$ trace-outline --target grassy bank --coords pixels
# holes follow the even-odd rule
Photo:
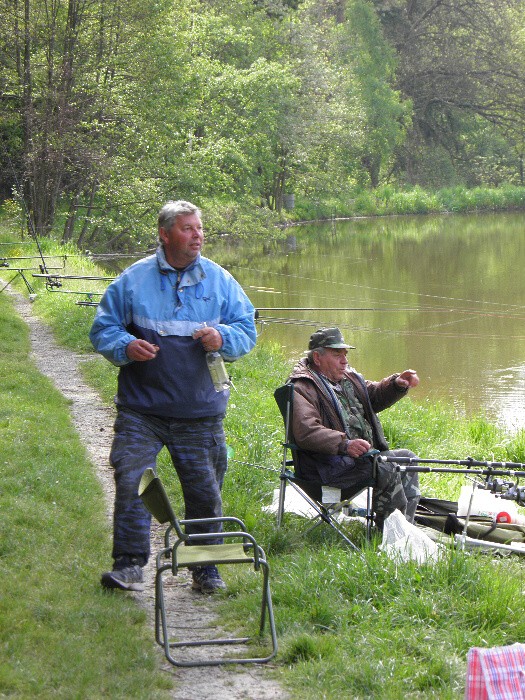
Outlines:
[[[346,218],[370,216],[412,215],[504,211],[525,208],[525,187],[506,185],[496,188],[480,187],[468,189],[460,186],[434,191],[430,191],[417,187],[402,189],[387,184],[374,190],[364,189],[353,191],[337,197],[326,197],[312,198],[296,195],[294,208],[289,210],[283,209],[280,214],[259,208],[256,202],[238,204],[221,202],[216,200],[200,202],[206,214],[206,227],[208,234],[231,234],[241,238],[255,235],[268,237],[278,224],[338,218]]]
[[[99,584],[100,570],[107,565],[110,535],[101,487],[71,422],[67,402],[51,383],[38,372],[29,355],[28,329],[15,313],[9,296],[0,294],[0,410],[2,469],[0,536],[0,559],[2,574],[2,593],[0,597],[0,633],[2,656],[0,667],[0,696],[14,698],[163,698],[170,681],[157,671],[157,659],[145,613],[130,598],[104,593]]]
[[[485,556],[450,550],[437,565],[396,565],[377,551],[377,542],[363,546],[363,558],[351,552],[323,528],[302,538],[297,520],[287,516],[284,528],[276,530],[274,516],[263,511],[278,484],[282,423],[271,394],[287,375],[289,368],[278,346],[262,345],[233,366],[234,390],[225,424],[232,455],[224,489],[225,512],[244,518],[270,555],[273,592],[279,636],[278,673],[293,697],[447,700],[463,698],[467,650],[472,646],[495,646],[524,640],[525,622],[520,612],[524,584],[523,561],[516,557]],[[84,697],[99,697],[89,687],[111,687],[113,697],[162,697],[151,653],[151,634],[144,631],[144,615],[124,596],[105,596],[98,588],[98,577],[110,545],[100,490],[67,419],[67,407],[27,360],[27,333],[2,296],[4,339],[2,417],[9,488],[3,492],[4,563],[9,590],[0,611],[6,669],[0,691],[17,697],[59,695],[57,688],[77,688],[79,673],[87,689]],[[416,404],[406,399],[381,416],[391,445],[407,447],[425,457],[494,459],[525,462],[525,435],[506,435],[481,418],[460,419],[452,406],[441,404]],[[87,332],[95,310],[75,305],[72,296],[39,291],[33,309],[51,325],[60,341],[76,351],[90,353]],[[247,618],[257,617],[257,598],[249,572],[224,571],[230,590],[222,602],[226,623],[243,630]],[[86,376],[109,404],[114,392],[116,369],[95,356],[84,364]],[[464,478],[460,476],[422,475],[423,494],[456,499]],[[179,488],[166,455],[162,453],[159,470],[175,503],[180,503]],[[46,665],[29,658],[29,674],[26,654],[45,645]],[[88,261],[72,258],[71,265],[86,273],[95,270]],[[129,676],[136,667],[141,683]],[[14,600],[24,608],[15,612]]]
[[[294,220],[305,221],[335,217],[375,216],[460,213],[511,210],[525,208],[525,187],[507,185],[497,188],[480,187],[469,189],[461,186],[434,191],[428,191],[418,187],[402,189],[386,185],[373,190],[363,190],[348,194],[348,196],[313,202],[302,197],[296,197],[296,207],[286,215]]]
[[[279,235],[279,226],[300,222],[352,217],[459,213],[515,210],[525,208],[525,188],[511,185],[495,188],[481,187],[469,189],[461,186],[434,191],[428,191],[418,187],[403,189],[386,185],[373,190],[365,189],[348,192],[345,196],[312,198],[296,194],[294,208],[289,210],[284,209],[279,213],[260,207],[258,201],[247,201],[240,203],[206,200],[198,202],[205,213],[206,232],[208,236],[226,234],[241,238],[257,236],[266,238]]]
[[[479,187],[470,189],[460,186],[434,191],[425,190],[419,187],[401,189],[390,185],[384,185],[374,190],[362,189],[334,197],[310,197],[296,195],[294,208],[277,212],[261,206],[257,200],[247,198],[241,203],[211,199],[202,199],[197,202],[205,214],[206,233],[208,237],[227,235],[241,239],[251,237],[267,239],[280,236],[280,229],[288,224],[337,218],[404,215],[462,213],[517,210],[525,208],[525,187],[506,185],[497,188]],[[10,200],[3,205],[4,219],[7,212],[15,229],[25,230],[25,215],[16,202]],[[108,252],[107,241],[115,233],[100,231],[96,240],[91,242],[90,246],[94,252]],[[133,238],[127,239],[128,250],[144,249],[156,242],[156,229],[152,225],[150,238],[144,237],[140,244],[133,242]],[[58,240],[63,236],[63,218],[58,216],[53,236]]]

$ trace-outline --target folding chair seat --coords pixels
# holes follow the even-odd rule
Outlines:
[[[176,666],[213,666],[223,664],[265,663],[271,660],[277,652],[277,641],[269,581],[269,568],[265,554],[252,535],[246,532],[244,524],[240,519],[232,517],[208,518],[188,520],[178,520],[173,510],[162,483],[152,469],[147,468],[141,480],[138,493],[147,509],[161,524],[169,523],[164,536],[164,548],[159,551],[156,557],[155,590],[155,633],[157,643],[164,648],[165,655],[169,662]],[[174,629],[168,622],[165,594],[165,580],[170,575],[177,576],[179,569],[222,564],[248,564],[262,576],[262,593],[259,636],[263,634],[267,617],[269,625],[271,640],[271,651],[267,656],[241,658],[218,655],[200,660],[173,657],[172,650],[187,647],[211,647],[215,645],[236,645],[248,643],[252,637],[234,638],[180,639],[175,637]],[[228,531],[186,534],[185,526],[191,523],[211,525],[221,523]],[[218,541],[209,545],[210,540]]]
[[[277,511],[277,526],[281,525],[285,508],[286,488],[289,484],[305,501],[315,513],[312,524],[307,532],[322,523],[326,523],[335,531],[354,549],[358,549],[349,536],[347,532],[336,517],[343,511],[355,512],[351,501],[366,490],[366,508],[360,509],[357,513],[365,518],[367,539],[370,537],[370,531],[373,518],[372,507],[372,487],[374,483],[374,479],[367,480],[354,487],[343,489],[316,481],[302,479],[293,469],[297,463],[297,452],[298,448],[294,440],[292,428],[293,418],[293,406],[294,384],[290,382],[277,388],[273,394],[283,418],[285,430],[285,437],[283,443],[283,454],[280,478],[279,501]]]

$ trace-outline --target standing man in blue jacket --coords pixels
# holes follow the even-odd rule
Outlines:
[[[102,574],[102,586],[127,590],[143,590],[143,567],[149,558],[151,518],[137,494],[140,480],[145,468],[156,467],[156,458],[163,446],[167,447],[181,483],[187,519],[222,516],[221,490],[227,466],[226,447],[223,422],[230,390],[215,391],[206,362],[206,352],[219,351],[224,359],[232,361],[249,352],[256,343],[254,308],[240,286],[228,271],[201,255],[204,238],[200,210],[187,201],[170,201],[161,208],[158,218],[159,245],[155,254],[133,264],[109,285],[98,307],[90,335],[94,348],[119,368],[115,433],[110,456],[116,484],[113,542],[113,570]],[[215,566],[193,569],[193,588],[204,593],[211,593],[225,586]],[[198,525],[188,531],[199,532]]]

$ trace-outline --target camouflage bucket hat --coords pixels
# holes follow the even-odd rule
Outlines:
[[[345,343],[343,336],[339,328],[321,328],[311,335],[308,348],[312,350],[323,347],[338,349],[355,349],[355,347]]]

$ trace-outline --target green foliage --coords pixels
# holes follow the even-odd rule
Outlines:
[[[394,150],[404,141],[405,131],[410,122],[411,103],[403,101],[401,95],[393,89],[393,78],[395,71],[395,62],[394,53],[383,38],[378,18],[370,3],[354,0],[349,6],[348,16],[349,20],[345,28],[352,32],[352,38],[344,36],[345,44],[352,48],[358,92],[364,117],[364,136],[362,145],[356,155],[368,177],[369,184],[374,188],[379,185],[384,170],[391,163]],[[363,182],[363,178],[358,176],[357,180]]]
[[[273,563],[273,592],[276,609],[287,613],[278,616],[282,661],[287,664],[286,680],[298,693],[333,698],[349,695],[356,698],[457,698],[462,696],[465,680],[465,661],[468,648],[479,643],[481,635],[484,646],[512,643],[523,633],[523,623],[513,612],[523,575],[521,563],[463,554],[449,549],[438,564],[420,566],[413,564],[397,565],[372,549],[364,549],[362,558],[339,547],[323,548],[322,558],[317,549],[304,546],[288,555],[281,555]],[[240,618],[245,612],[241,605],[238,613]]]
[[[279,221],[277,214],[266,208],[257,207],[255,202],[245,202],[241,205],[230,202],[210,201],[203,202],[203,208],[206,213],[205,219],[206,225],[206,236],[227,235],[239,239],[243,239],[253,236],[262,236],[267,237],[273,233],[277,236],[278,231],[276,227]]]
[[[451,4],[426,2],[413,3],[373,1],[381,21],[384,35],[395,50],[397,59],[396,85],[405,98],[412,101],[414,119],[405,144],[398,151],[396,173],[408,182],[434,188],[462,184],[469,187],[481,184],[493,186],[514,181],[518,178],[518,160],[512,157],[512,141],[521,139],[524,124],[516,105],[524,98],[521,87],[523,72],[523,4],[517,0],[504,0],[498,3],[475,0]]]
[[[4,50],[4,99],[0,108],[0,129],[3,145],[0,196],[21,205],[23,195],[39,235],[75,241],[82,249],[128,251],[149,246],[155,239],[154,214],[166,199],[181,198],[214,205],[209,230],[240,236],[269,229],[277,211],[281,219],[435,211],[440,204],[423,191],[402,191],[406,183],[428,189],[523,184],[522,90],[523,64],[522,7],[514,0],[506,0],[500,9],[477,0],[460,7],[421,3],[403,12],[403,4],[356,0],[345,3],[250,0],[194,3],[187,0],[108,3],[96,0],[88,5],[57,6],[53,15],[42,0],[35,0],[24,18],[22,6],[0,8],[0,44]],[[451,203],[458,210],[499,207],[497,198]],[[296,212],[282,212],[285,194],[296,194]],[[396,190],[387,204],[377,186],[389,184]]]

